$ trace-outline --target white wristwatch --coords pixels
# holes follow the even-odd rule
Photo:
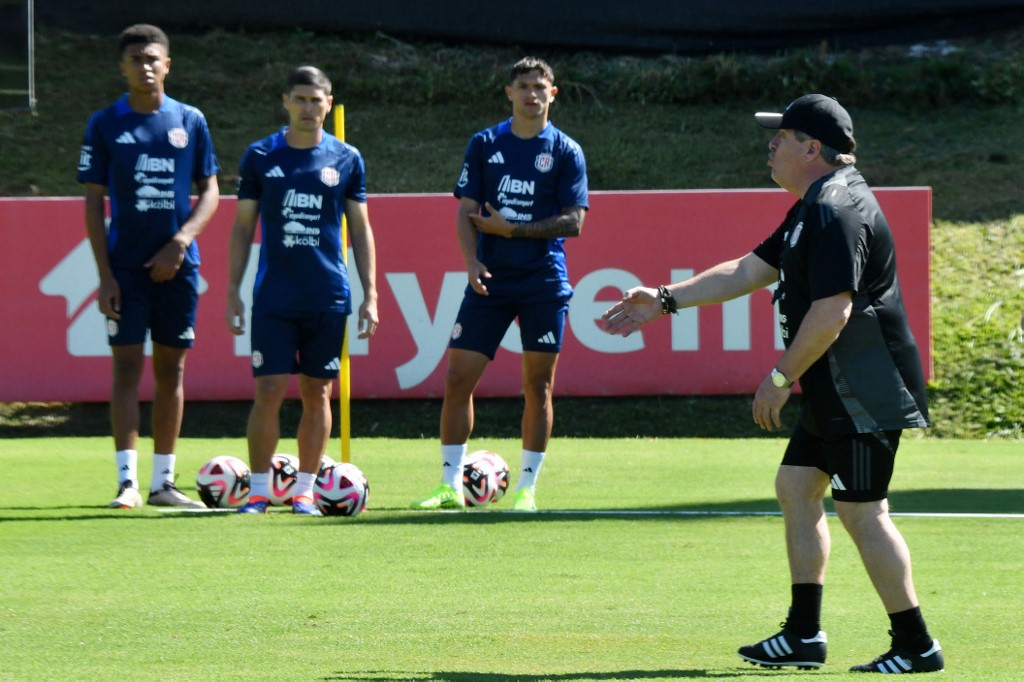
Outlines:
[[[794,382],[789,380],[786,375],[776,368],[773,368],[770,375],[773,385],[781,389],[786,389],[791,388]]]

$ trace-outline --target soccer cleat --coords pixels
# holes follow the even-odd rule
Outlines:
[[[465,500],[463,490],[455,490],[445,483],[434,490],[426,497],[415,501],[410,504],[410,509],[421,510],[444,509],[465,509]]]
[[[771,668],[792,667],[800,669],[815,669],[821,667],[826,660],[827,642],[826,634],[820,631],[812,638],[804,639],[784,629],[777,634],[758,643],[740,647],[738,653],[741,658],[753,664]]]
[[[316,507],[312,501],[307,498],[299,497],[293,498],[292,507],[292,513],[296,514],[314,516],[321,516],[323,515],[320,510]]]
[[[886,653],[865,664],[855,666],[850,669],[851,672],[860,672],[890,674],[901,674],[935,672],[944,671],[944,657],[938,640],[933,639],[931,647],[925,652],[921,654],[912,654],[908,650],[894,646]]]
[[[533,490],[529,488],[523,488],[515,492],[513,500],[512,510],[520,512],[536,512],[537,508],[535,500],[535,494]]]
[[[191,499],[179,490],[173,483],[165,482],[161,488],[150,492],[147,500],[147,504],[153,506],[190,508],[195,509],[202,509],[206,508],[205,504]]]
[[[108,506],[109,508],[126,509],[141,508],[144,504],[140,493],[130,480],[125,480],[120,485],[116,497]]]
[[[252,497],[247,503],[238,509],[238,513],[245,514],[264,514],[268,512],[269,501],[265,498],[259,497]]]

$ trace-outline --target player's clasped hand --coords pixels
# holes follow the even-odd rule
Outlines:
[[[151,258],[143,266],[150,269],[150,280],[157,282],[169,281],[175,277],[184,259],[187,247],[176,239],[172,239],[166,244]]]
[[[506,220],[499,211],[492,206],[489,202],[485,202],[485,207],[489,215],[485,216],[481,214],[471,215],[470,219],[477,230],[483,233],[510,238],[514,229],[514,225]]]
[[[661,306],[657,290],[643,287],[636,287],[625,292],[622,300],[603,313],[601,326],[604,331],[610,334],[627,337],[642,326],[660,316],[661,312]]]

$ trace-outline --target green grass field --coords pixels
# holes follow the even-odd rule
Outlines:
[[[403,508],[438,480],[436,444],[430,439],[355,439],[354,458],[371,481],[370,510],[356,519],[311,519],[278,512],[267,517],[107,510],[116,479],[108,438],[31,438],[0,441],[0,596],[0,680],[189,680],[210,679],[470,681],[756,679],[789,677],[743,664],[734,649],[773,633],[788,604],[788,578],[771,480],[784,440],[561,439],[554,442],[537,491],[542,514],[509,513],[507,499],[483,511],[414,513]],[[898,523],[914,553],[916,582],[930,626],[947,653],[947,680],[1019,680],[1016,634],[1024,552],[1024,476],[1014,442],[907,440],[901,450],[892,500]],[[825,625],[830,637],[829,663],[813,676],[842,677],[849,666],[870,659],[887,648],[887,619],[864,574],[852,544],[832,517],[833,553],[825,602]],[[245,455],[242,440],[188,439],[179,447],[179,485],[191,494],[200,463],[216,454]],[[509,439],[480,440],[471,445],[503,453],[516,470],[518,443]],[[148,483],[150,458],[140,457],[140,478]],[[1010,516],[926,516],[940,512]]]

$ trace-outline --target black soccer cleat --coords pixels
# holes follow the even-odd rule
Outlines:
[[[905,649],[894,646],[886,653],[865,664],[852,667],[850,672],[860,672],[890,674],[901,674],[935,672],[940,672],[944,670],[944,657],[938,640],[933,639],[931,647],[925,652],[921,654],[913,654]]]
[[[793,667],[806,670],[820,668],[826,660],[827,640],[825,632],[819,631],[814,637],[804,639],[785,629],[777,634],[758,643],[739,647],[738,656],[753,664],[771,668]]]

